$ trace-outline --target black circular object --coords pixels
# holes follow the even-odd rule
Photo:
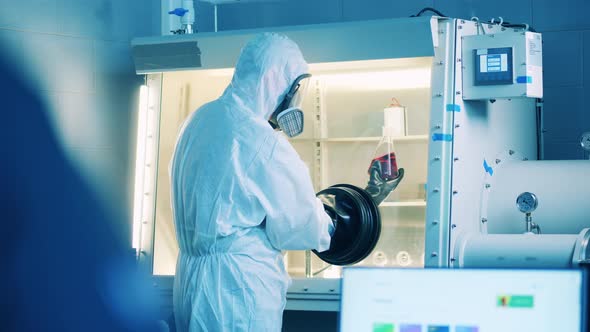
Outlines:
[[[377,206],[370,195],[364,190],[358,187],[347,184],[338,184],[323,190],[317,193],[318,198],[324,195],[334,195],[335,200],[338,204],[339,208],[345,212],[350,216],[349,220],[341,220],[337,223],[335,231],[332,237],[329,250],[322,252],[313,251],[319,258],[328,263],[335,265],[351,265],[359,262],[368,256],[376,246],[380,235],[381,227],[381,217]]]

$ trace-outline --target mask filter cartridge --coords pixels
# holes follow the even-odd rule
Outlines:
[[[292,137],[297,136],[302,133],[304,125],[303,121],[304,117],[303,113],[300,109],[296,108],[289,108],[282,112],[277,116],[277,121],[280,127],[287,136]]]

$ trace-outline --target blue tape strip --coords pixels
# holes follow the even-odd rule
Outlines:
[[[484,169],[486,173],[488,173],[492,176],[494,172],[492,167],[488,165],[486,160],[484,158],[483,165]]]
[[[460,106],[455,104],[447,104],[446,107],[446,111],[451,112],[460,112],[461,110]]]
[[[449,142],[453,141],[453,135],[449,134],[447,134],[435,133],[434,135],[433,133],[432,140],[435,141],[444,141]]]
[[[518,76],[516,80],[517,83],[524,84],[531,84],[533,82],[532,77],[533,76]]]

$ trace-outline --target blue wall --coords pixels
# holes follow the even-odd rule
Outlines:
[[[590,108],[584,104],[584,96],[590,95],[590,0],[498,0],[494,1],[472,0],[416,0],[412,1],[388,0],[286,0],[270,2],[257,2],[220,5],[218,9],[218,30],[227,30],[286,25],[321,23],[410,16],[424,7],[434,7],[449,16],[469,19],[475,15],[483,20],[501,16],[507,21],[514,23],[527,23],[543,34],[544,42],[545,143],[545,159],[580,159],[587,158],[579,147],[578,139],[581,132],[590,130]],[[199,31],[213,31],[213,8],[211,4],[199,3],[197,7],[197,23]]]
[[[72,159],[80,168],[109,205],[127,221],[129,220],[133,169],[135,131],[136,101],[141,78],[135,75],[128,42],[133,37],[159,34],[160,24],[160,3],[155,0],[0,0],[0,48],[3,53],[11,53],[16,66],[36,84],[38,92],[46,101],[57,131]],[[130,223],[121,226],[122,232],[130,233]]]

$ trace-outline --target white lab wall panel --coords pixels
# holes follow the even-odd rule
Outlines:
[[[94,91],[94,73],[93,69],[94,61],[94,52],[91,40],[63,36],[44,34],[32,34],[25,37],[24,42],[24,51],[25,55],[32,63],[34,69],[40,82],[42,90],[81,92]],[[35,56],[40,53],[44,56]]]
[[[58,15],[59,0],[27,0],[23,1],[12,1],[12,3],[17,4],[17,3],[21,6],[23,11],[17,16],[21,22],[20,26],[25,30],[29,30],[45,32],[50,31],[57,31],[60,21]]]
[[[119,163],[116,156],[111,148],[70,148],[70,155],[74,162],[82,163],[84,167],[91,176],[92,181],[97,181],[94,185],[102,183],[104,185],[100,185],[101,189],[110,188],[112,192],[115,192],[116,183],[126,182],[125,177],[127,176],[125,166],[123,163]]]
[[[18,28],[22,23],[20,17],[22,14],[22,9],[23,7],[22,2],[18,2],[10,0],[0,0],[0,6],[2,6],[2,10],[0,12],[0,27],[5,28]]]
[[[23,0],[19,1],[7,0],[0,0],[0,5],[2,9],[0,12],[0,27],[20,29],[31,31],[57,31],[58,23],[57,9],[59,0]]]
[[[583,87],[557,87],[553,88],[546,88],[544,91],[544,118],[545,138],[546,142],[567,141],[576,140],[584,130],[588,130],[588,124],[585,120],[585,114],[588,113],[587,96]]]
[[[65,144],[66,134],[62,131],[62,127],[66,124],[60,122],[62,121],[59,111],[61,106],[61,93],[58,92],[46,91],[42,97],[46,100],[44,100],[48,114],[48,118],[51,123],[52,128],[56,137],[59,142],[63,145]]]
[[[130,135],[129,128],[133,128],[128,110],[129,99],[132,94],[118,96],[63,92],[59,93],[58,104],[53,113],[54,123],[58,133],[72,160],[100,196],[104,204],[125,221],[129,220],[130,214],[131,180],[130,164],[133,159],[133,151],[130,147]],[[121,231],[127,233],[130,227],[126,222],[122,227]]]
[[[117,111],[109,107],[102,109],[97,102],[97,98],[94,94],[80,93],[72,93],[64,92],[60,94],[58,114],[60,127],[64,137],[64,142],[67,146],[79,148],[110,148],[117,144],[116,139],[109,135],[117,131],[117,124],[122,119],[117,119]],[[126,126],[129,121],[122,121]]]
[[[75,0],[59,0],[59,18],[60,16],[59,32],[63,34],[110,40],[128,40],[130,28],[132,22],[138,18],[134,10],[129,6],[130,0],[87,0],[83,1]]]
[[[47,91],[44,95],[45,99],[44,100],[45,104],[50,115],[49,117],[50,117],[52,121],[58,121],[59,119],[59,115],[57,110],[61,107],[61,101],[60,101],[62,93],[58,92]],[[56,129],[59,124],[55,122],[55,124]],[[59,131],[58,133],[55,134],[59,134]]]
[[[231,30],[264,27],[295,25],[336,22],[341,20],[342,14],[342,5],[341,0],[301,0],[297,1],[289,0],[291,1],[253,3],[222,5],[218,6],[219,30]]]
[[[531,5],[534,0],[497,0],[493,1],[471,0],[434,0],[434,7],[443,13],[451,17],[462,18],[468,20],[475,16],[484,21],[488,21],[493,17],[497,18],[501,16],[506,21],[513,23],[526,23],[530,24],[532,20],[532,14]]]
[[[433,7],[433,0],[403,1],[397,0],[367,0],[363,1],[353,0],[342,0],[342,18],[344,21],[399,17],[405,17],[416,14],[424,7]]]
[[[125,42],[93,40],[94,56],[94,67],[95,90],[100,93],[112,93],[116,95],[120,92],[122,87],[136,86],[143,83],[143,77],[139,76],[131,76],[127,74],[135,69],[129,49],[129,44]]]
[[[23,46],[23,65],[28,65],[36,75],[32,78],[32,83],[37,85],[40,90],[48,90],[51,85],[57,90],[59,89],[55,81],[59,80],[57,69],[59,60],[65,58],[63,52],[58,46],[58,40],[66,37],[34,33],[24,35]],[[43,49],[43,56],[35,56],[38,49]],[[62,67],[67,65],[67,63],[61,62]],[[62,73],[62,78],[67,76]]]
[[[4,30],[0,28],[0,42],[2,45],[3,54],[10,53],[15,56],[18,55],[19,57],[23,55],[22,34],[21,32],[13,30]]]
[[[130,185],[130,176],[127,161],[119,158],[114,150],[110,148],[73,148],[68,150],[73,163],[79,167],[86,180],[97,194],[103,204],[109,208],[111,213],[117,218],[123,218],[128,221],[131,216],[127,207],[131,201],[129,191],[124,189]],[[125,233],[130,232],[131,224],[124,223],[118,231]]]
[[[94,95],[97,112],[101,122],[104,126],[101,130],[101,138],[98,142],[114,149],[119,159],[124,160],[134,161],[135,145],[129,142],[135,140],[134,132],[129,129],[135,129],[135,121],[134,112],[129,112],[138,108],[137,104],[139,89],[130,85],[133,83],[128,83],[127,86],[119,86],[119,94],[112,91],[108,92],[101,92]]]
[[[533,16],[533,25],[537,30],[542,32],[547,31],[580,30],[590,29],[590,20],[587,13],[590,12],[590,2],[586,0],[565,0],[561,1],[551,0],[535,0],[532,2]]]
[[[543,79],[544,87],[571,86],[581,85],[583,80],[582,62],[583,52],[583,43],[582,45],[583,32],[579,31],[559,31],[557,32],[546,32],[542,34],[543,40]]]
[[[52,70],[52,85],[46,88],[67,91],[78,91],[80,92],[93,91],[95,87],[94,84],[95,74],[93,69],[94,63],[94,47],[92,41],[76,38],[63,37],[56,40],[56,53],[60,55],[57,59],[56,65]]]
[[[14,64],[14,68],[24,69],[24,51],[23,42],[24,34],[18,31],[12,30],[4,30],[0,28],[0,47],[2,50],[4,56],[8,57]]]

